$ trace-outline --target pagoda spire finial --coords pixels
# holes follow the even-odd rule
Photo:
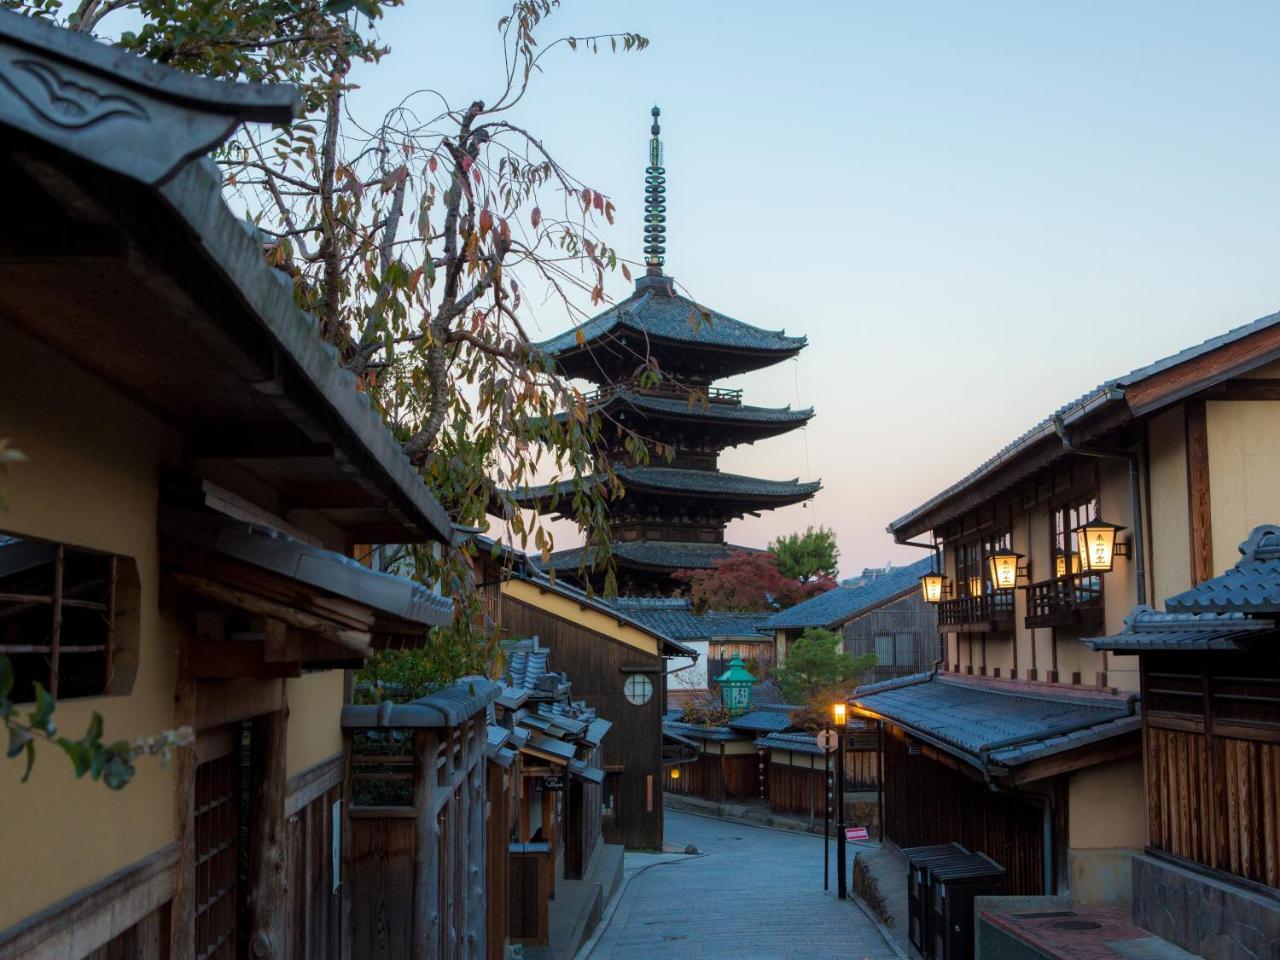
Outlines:
[[[647,275],[661,276],[664,262],[666,225],[665,186],[665,171],[663,165],[663,146],[660,138],[659,107],[655,105],[651,111],[652,120],[649,148],[649,164],[646,169],[645,185],[644,248]]]

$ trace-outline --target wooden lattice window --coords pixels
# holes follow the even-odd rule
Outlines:
[[[415,804],[414,792],[418,760],[415,755],[414,738],[411,730],[392,729],[356,733],[353,737],[351,761],[352,803],[353,807],[403,807],[412,808]],[[422,762],[438,763],[438,748],[435,756],[424,758]]]
[[[128,584],[136,584],[136,571],[129,559],[49,542],[0,534],[0,652],[11,659],[16,677],[12,698],[19,703],[34,700],[37,682],[58,699],[98,696],[118,687],[113,681],[120,649],[119,623],[122,579],[128,574]]]
[[[194,833],[195,839],[195,955],[198,960],[232,960],[236,957],[244,866],[241,855],[241,841],[245,832],[242,811],[245,807],[242,795],[242,753],[234,739],[229,738],[231,749],[222,755],[199,764],[196,768]]]

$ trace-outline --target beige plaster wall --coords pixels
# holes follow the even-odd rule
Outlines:
[[[1254,526],[1266,523],[1280,523],[1280,411],[1280,403],[1272,401],[1209,401],[1206,405],[1209,458],[1212,535],[1214,570],[1218,574],[1239,560],[1238,547]]]
[[[11,468],[2,485],[7,510],[0,513],[0,530],[120,554],[136,561],[141,589],[139,664],[131,695],[64,701],[55,714],[60,729],[73,737],[83,733],[94,710],[103,714],[107,740],[128,739],[172,727],[175,666],[173,634],[158,612],[156,524],[158,466],[165,443],[175,441],[156,420],[78,368],[0,321],[0,436],[8,437],[30,459]],[[136,779],[120,792],[74,777],[68,759],[55,748],[42,746],[30,782],[20,785],[22,766],[18,761],[0,761],[0,929],[149,854],[174,839],[172,777],[152,759],[140,760]]]
[[[1148,480],[1150,491],[1150,540],[1152,547],[1149,559],[1153,579],[1152,606],[1162,607],[1165,599],[1190,588],[1190,540],[1186,453],[1185,420],[1183,408],[1179,407],[1152,418],[1148,425]]]
[[[1135,758],[1111,762],[1076,772],[1068,780],[1068,865],[1071,896],[1079,902],[1111,901],[1131,898],[1131,857],[1142,850],[1146,841],[1145,803],[1141,759]]]
[[[330,670],[306,675],[286,681],[286,699],[289,710],[286,743],[287,768],[285,776],[292,776],[330,758],[343,749],[340,717],[344,693],[344,673],[340,670]]]

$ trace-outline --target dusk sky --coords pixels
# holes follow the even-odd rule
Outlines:
[[[825,488],[812,503],[733,523],[729,539],[750,546],[815,522],[837,530],[845,577],[868,565],[918,560],[920,551],[892,545],[885,524],[963,475],[1057,406],[1101,381],[1280,307],[1280,124],[1279,5],[1272,3],[807,3],[567,0],[540,36],[636,30],[653,41],[641,54],[554,53],[513,120],[537,133],[573,173],[617,202],[619,219],[608,240],[630,259],[640,258],[643,172],[651,104],[661,105],[668,181],[668,272],[697,299],[745,322],[809,337],[799,359],[731,381],[754,404],[816,406],[817,416],[806,430],[724,454],[721,469],[775,478],[821,479]],[[412,0],[381,29],[393,52],[352,102],[356,114],[380,111],[414,88],[434,86],[459,104],[491,96],[502,69],[495,22],[510,6],[498,0],[449,5]],[[548,337],[568,326],[564,312],[549,300],[533,334]],[[630,286],[617,274],[606,289],[621,300]],[[573,544],[572,530],[558,530],[557,548]]]

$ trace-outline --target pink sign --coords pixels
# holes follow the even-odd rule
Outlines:
[[[863,827],[848,827],[845,832],[847,841],[864,841],[869,840],[869,832],[867,828]]]

